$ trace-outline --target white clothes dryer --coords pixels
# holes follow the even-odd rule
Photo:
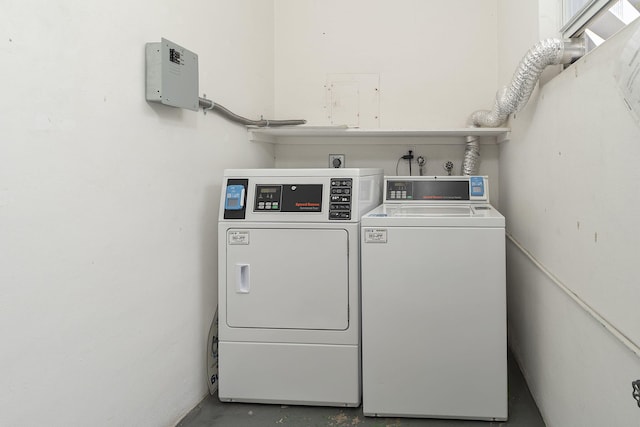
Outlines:
[[[359,406],[361,401],[359,223],[362,214],[381,204],[382,169],[348,169],[250,169],[225,171],[219,218],[219,342],[218,350],[219,398],[224,401],[340,406]]]
[[[384,177],[385,203],[362,217],[361,223],[363,339],[363,410],[365,415],[495,420],[507,420],[507,373],[505,263],[505,221],[503,216],[489,204],[488,177],[448,177]]]

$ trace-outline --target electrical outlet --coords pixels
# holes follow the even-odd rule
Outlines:
[[[345,166],[345,155],[343,154],[329,154],[329,168],[344,168]]]

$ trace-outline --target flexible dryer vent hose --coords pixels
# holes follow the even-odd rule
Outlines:
[[[475,127],[498,127],[508,120],[509,115],[522,109],[528,101],[543,70],[550,65],[571,63],[585,54],[584,40],[578,39],[563,40],[559,39],[547,39],[539,42],[532,47],[520,62],[510,84],[497,92],[493,110],[479,110],[470,115],[467,125]],[[477,175],[480,151],[478,136],[467,136],[465,153],[462,171],[463,175]]]

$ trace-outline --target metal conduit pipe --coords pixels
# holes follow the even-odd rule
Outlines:
[[[248,119],[232,112],[223,106],[205,98],[199,97],[199,106],[207,110],[212,110],[231,121],[247,126],[267,127],[305,124],[307,120],[269,120],[265,119],[255,120]]]
[[[539,42],[532,47],[520,62],[510,84],[497,92],[495,102],[492,110],[479,110],[472,113],[467,122],[467,126],[478,127],[498,127],[508,120],[509,115],[522,109],[528,101],[542,72],[548,65],[567,64],[572,62],[584,55],[586,51],[584,41],[580,39],[563,40],[559,39],[547,39]],[[467,136],[465,152],[462,171],[463,175],[477,175],[480,152],[478,136]]]

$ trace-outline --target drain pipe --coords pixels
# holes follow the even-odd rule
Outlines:
[[[540,41],[531,48],[520,62],[510,84],[499,91],[496,95],[494,106],[492,110],[480,110],[473,112],[467,121],[467,126],[476,127],[498,127],[508,120],[509,115],[522,109],[528,101],[542,72],[548,65],[563,64],[569,64],[584,55],[586,51],[584,40],[575,38],[567,40],[555,39],[548,39]],[[467,136],[465,152],[462,171],[463,175],[477,175],[480,152],[479,136]]]
[[[306,120],[269,120],[265,119],[255,120],[248,119],[232,112],[225,107],[212,101],[213,100],[201,97],[199,99],[199,106],[206,110],[211,110],[215,112],[229,120],[246,126],[267,127],[295,125],[301,125],[306,123]]]

